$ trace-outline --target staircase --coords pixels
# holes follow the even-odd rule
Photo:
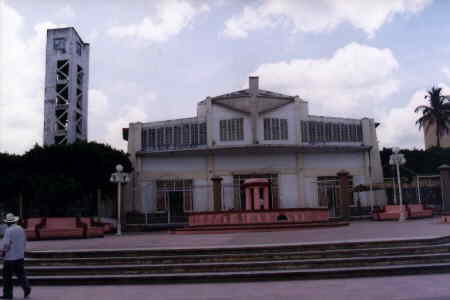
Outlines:
[[[384,241],[371,241],[293,245],[284,245],[208,248],[111,250],[71,251],[35,251],[27,253],[26,268],[29,279],[33,285],[73,285],[140,284],[204,282],[254,281],[258,280],[319,279],[403,275],[411,275],[450,272],[450,236],[438,238]]]

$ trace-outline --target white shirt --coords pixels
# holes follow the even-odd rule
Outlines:
[[[6,228],[3,240],[4,260],[15,260],[24,259],[24,255],[26,244],[26,236],[24,231],[21,227],[15,224]]]

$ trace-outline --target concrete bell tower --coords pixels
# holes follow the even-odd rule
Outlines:
[[[88,99],[89,65],[89,44],[84,43],[76,31],[72,26],[68,28],[47,29],[46,60],[44,114],[44,145],[61,144],[69,144],[80,140],[85,142],[87,139]]]

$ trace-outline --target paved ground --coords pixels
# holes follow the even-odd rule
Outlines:
[[[133,234],[126,234],[120,237],[113,235],[109,235],[104,238],[65,240],[41,241],[33,241],[28,243],[28,250],[61,250],[84,249],[116,249],[139,248],[161,248],[174,247],[179,248],[248,245],[275,244],[302,243],[311,243],[335,241],[374,240],[379,240],[409,238],[432,237],[450,235],[450,223],[441,223],[439,218],[410,220],[401,223],[396,221],[377,222],[373,221],[355,221],[348,226],[329,228],[301,229],[289,231],[253,232],[210,234],[188,234],[178,235],[160,232]]]
[[[34,287],[30,299],[39,300],[96,300],[100,299],[117,300],[135,300],[146,299],[161,300],[165,299],[176,300],[223,300],[227,299],[240,300],[263,300],[267,299],[288,300],[312,299],[317,300],[385,300],[389,299],[396,300],[450,300],[450,274],[448,275],[429,275],[355,279],[308,281],[286,281],[241,283],[197,284],[156,285],[117,286],[59,287]],[[16,287],[15,292],[16,298],[22,298],[22,291]]]
[[[405,276],[391,277],[310,281],[286,281],[239,283],[184,284],[164,285],[110,286],[82,286],[52,287],[38,286],[34,288],[30,299],[53,300],[61,299],[68,300],[92,300],[105,299],[112,300],[139,299],[204,300],[208,299],[219,300],[231,299],[252,300],[277,299],[284,300],[292,299],[337,300],[382,300],[386,299],[401,300],[439,300],[450,299],[450,274],[438,275]],[[176,235],[164,233],[126,234],[122,237],[110,236],[100,239],[88,239],[28,242],[28,250],[43,250],[102,249],[151,248],[186,247],[206,247],[267,244],[310,243],[337,241],[376,240],[430,237],[450,235],[450,224],[441,224],[438,218],[403,222],[378,222],[366,221],[352,222],[350,226],[342,227],[270,232],[258,232],[198,235]],[[15,288],[16,299],[22,297],[22,290]]]

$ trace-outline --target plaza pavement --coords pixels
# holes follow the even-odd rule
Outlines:
[[[126,233],[122,236],[107,235],[103,238],[41,241],[32,241],[28,242],[27,250],[64,250],[87,249],[120,249],[153,248],[176,248],[209,247],[222,247],[252,245],[287,244],[316,243],[346,241],[371,240],[384,240],[410,238],[429,238],[450,235],[450,224],[440,222],[439,217],[426,219],[408,220],[404,222],[392,221],[377,222],[373,221],[354,221],[348,226],[306,229],[299,229],[287,231],[253,232],[243,232],[212,234],[171,234],[167,232]]]
[[[234,299],[245,300],[263,300],[267,299],[292,300],[308,299],[321,300],[382,300],[386,299],[401,300],[439,300],[450,299],[450,274],[441,274],[437,275],[428,275],[322,280],[229,283],[154,285],[100,286],[37,286],[33,288],[31,299],[42,300],[96,300],[100,299],[117,300],[138,299],[205,300],[209,299],[216,300]],[[251,245],[314,243],[365,240],[379,240],[413,238],[427,238],[450,235],[450,224],[442,224],[438,218],[410,220],[401,223],[394,221],[390,222],[356,221],[345,227],[325,228],[270,232],[243,232],[243,233],[175,235],[164,232],[129,234],[119,237],[111,235],[101,239],[34,241],[28,243],[28,250],[116,249],[147,248],[179,248]],[[20,288],[15,288],[16,299],[23,297]]]
[[[376,278],[364,278],[328,280],[256,282],[234,283],[154,285],[102,286],[37,286],[33,288],[30,300],[144,300],[148,299],[157,300],[265,300],[273,299],[278,300],[375,300],[450,300],[450,274],[438,275],[403,276]],[[21,288],[15,288],[15,299],[23,298]]]

